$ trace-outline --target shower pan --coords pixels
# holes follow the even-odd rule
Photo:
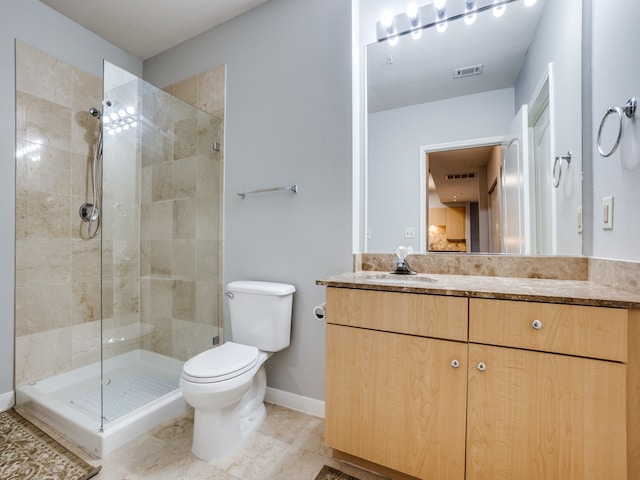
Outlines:
[[[187,409],[178,385],[183,361],[217,343],[219,336],[221,279],[219,266],[221,198],[221,154],[212,147],[220,142],[221,119],[199,110],[105,61],[102,106],[86,106],[99,132],[87,169],[87,199],[78,208],[79,237],[85,242],[100,242],[100,298],[100,338],[95,339],[99,360],[17,388],[17,407],[39,418],[93,454],[102,457],[162,423],[178,416]]]

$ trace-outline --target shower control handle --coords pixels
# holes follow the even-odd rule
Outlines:
[[[85,222],[95,222],[98,218],[100,213],[98,207],[91,203],[85,203],[80,206],[79,211],[80,218]]]

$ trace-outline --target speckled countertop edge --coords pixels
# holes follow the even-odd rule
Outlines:
[[[316,281],[316,284],[331,287],[443,295],[473,298],[482,298],[557,303],[577,305],[635,309],[640,308],[640,295],[626,292],[601,285],[590,281],[482,276],[438,274],[421,274],[414,276],[389,276],[384,272],[368,272],[343,273],[330,276]]]

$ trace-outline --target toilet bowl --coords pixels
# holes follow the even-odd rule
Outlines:
[[[227,455],[237,448],[261,425],[266,413],[263,402],[266,390],[266,374],[262,363],[271,355],[249,346],[228,342],[219,347],[206,351],[192,358],[184,365],[180,385],[185,401],[195,409],[192,453],[203,460],[214,460]],[[213,366],[210,373],[206,373],[206,365]]]
[[[247,281],[229,283],[226,294],[230,300],[230,316],[234,333],[243,343],[229,341],[220,346],[204,351],[185,362],[181,376],[180,385],[185,401],[195,409],[192,452],[197,457],[207,461],[219,459],[229,454],[247,440],[260,426],[267,414],[263,403],[266,390],[266,372],[263,364],[274,352],[289,346],[292,293],[296,290],[292,285]],[[270,350],[260,350],[261,346]]]

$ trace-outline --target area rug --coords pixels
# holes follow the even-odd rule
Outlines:
[[[358,479],[342,472],[331,467],[325,465],[318,474],[314,480],[358,480]]]
[[[93,467],[12,410],[0,413],[0,480],[86,480],[91,478],[99,472],[101,467]]]

